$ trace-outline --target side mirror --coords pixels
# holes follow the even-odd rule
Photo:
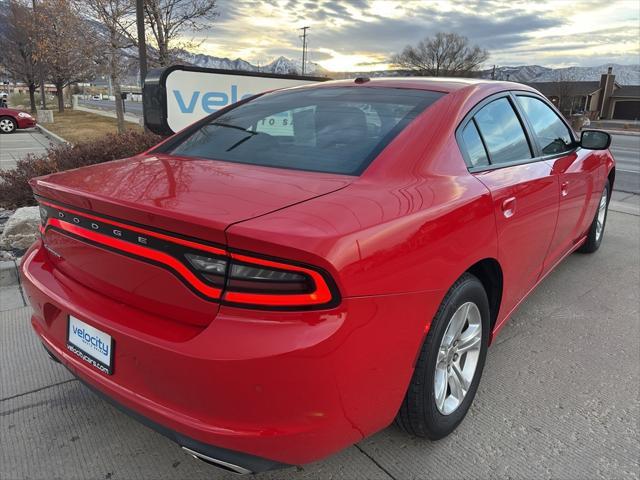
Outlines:
[[[611,138],[610,134],[604,131],[596,130],[584,130],[581,132],[580,145],[582,148],[594,150],[604,150],[608,149],[611,143]]]

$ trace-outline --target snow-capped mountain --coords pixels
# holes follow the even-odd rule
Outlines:
[[[605,64],[593,67],[576,67],[552,68],[535,65],[509,66],[495,67],[495,80],[509,80],[519,82],[577,81],[596,81],[600,79],[600,75],[607,72],[607,68],[611,66],[617,82],[622,85],[640,85],[640,65]],[[186,63],[202,67],[250,71],[256,71],[280,74],[301,74],[301,62],[281,56],[266,65],[258,66],[239,58],[234,60],[202,54],[196,54],[184,51],[178,54],[179,59]],[[372,77],[410,75],[411,72],[395,70],[374,71],[366,72],[331,72],[312,62],[308,62],[306,70],[307,75],[327,76],[333,78],[348,78],[363,75]],[[479,71],[477,75],[483,78],[491,78],[493,68]]]
[[[300,61],[294,60],[281,56],[269,63],[261,66],[252,64],[242,59],[238,58],[234,60],[202,54],[196,54],[182,50],[176,56],[185,63],[201,67],[231,70],[251,71],[280,74],[300,74],[302,70]],[[329,72],[313,62],[307,62],[305,74],[310,75],[317,75],[324,76]]]
[[[606,64],[594,67],[567,67],[555,69],[536,65],[531,65],[511,67],[497,67],[495,71],[495,78],[498,80],[508,80],[519,82],[532,82],[571,81],[595,81],[599,80],[602,74],[607,72],[608,67],[612,67],[616,82],[622,85],[640,85],[640,65]],[[481,78],[491,78],[492,73],[492,69],[488,69],[480,72]]]
[[[239,58],[233,60],[226,58],[215,57],[208,55],[188,52],[183,50],[177,56],[186,63],[205,68],[211,68],[229,70],[251,71],[255,71],[257,67],[246,61]]]

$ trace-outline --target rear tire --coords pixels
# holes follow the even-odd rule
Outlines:
[[[593,253],[599,249],[603,239],[608,211],[608,207],[610,196],[610,184],[608,178],[605,183],[594,219],[587,234],[587,239],[577,251],[581,253]]]
[[[435,440],[445,437],[453,431],[463,419],[470,407],[479,384],[487,353],[490,326],[489,303],[482,283],[470,273],[464,273],[453,285],[443,300],[440,307],[433,320],[417,361],[412,379],[402,405],[396,417],[396,424],[410,434]],[[474,350],[469,349],[458,355],[458,350],[469,346],[472,335],[475,343]],[[455,325],[461,325],[461,331],[455,336],[451,336]],[[467,371],[475,364],[473,372]],[[461,322],[454,318],[464,318]],[[459,391],[461,395],[454,394]]]
[[[17,127],[17,122],[13,118],[6,116],[2,116],[4,117],[0,117],[0,133],[4,133],[8,134],[16,132]]]

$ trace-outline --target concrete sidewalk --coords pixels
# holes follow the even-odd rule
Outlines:
[[[29,154],[35,154],[37,155],[45,153],[47,148],[55,144],[36,129],[30,129],[26,130],[18,130],[12,134],[0,134],[0,170],[7,170],[15,167],[17,160],[23,159]]]
[[[410,437],[392,426],[318,463],[252,477],[257,480],[356,479],[455,479],[472,478],[581,479],[640,478],[638,459],[640,444],[639,428],[640,340],[638,273],[640,266],[640,218],[611,211],[603,246],[595,255],[570,255],[525,301],[491,346],[478,394],[467,418],[453,434],[437,443]],[[61,366],[50,361],[30,327],[28,307],[0,313],[0,438],[0,478],[69,479],[171,479],[176,478],[229,480],[239,478],[192,459],[174,443],[136,422],[93,394]]]

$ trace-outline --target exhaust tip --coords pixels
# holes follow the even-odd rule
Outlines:
[[[197,459],[214,466],[233,473],[241,475],[245,475],[255,473],[250,470],[244,467],[222,460],[214,458],[196,451],[184,446],[180,446],[183,450],[196,459]]]

